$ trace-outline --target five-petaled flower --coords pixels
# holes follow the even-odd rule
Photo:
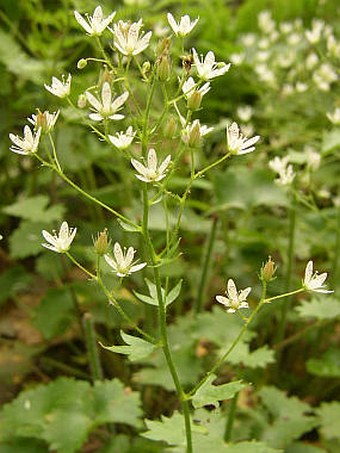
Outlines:
[[[109,82],[105,81],[103,84],[101,92],[101,100],[99,100],[91,93],[87,91],[86,94],[86,98],[93,108],[91,109],[97,113],[90,113],[89,118],[95,121],[101,121],[107,118],[114,120],[120,120],[124,118],[124,115],[116,113],[121,109],[123,105],[129,97],[129,93],[126,91],[122,94],[113,100],[112,99],[112,93],[111,88]]]
[[[142,32],[140,36],[140,31],[143,25],[141,18],[138,22],[131,23],[120,20],[117,24],[114,24],[114,44],[117,49],[121,53],[126,56],[133,56],[137,55],[142,52],[148,47],[152,32],[150,31],[144,35]]]
[[[192,49],[194,64],[196,68],[197,72],[200,79],[207,81],[214,78],[222,75],[226,73],[229,69],[230,65],[223,62],[216,62],[214,53],[211,51],[208,52],[204,59],[202,55],[200,60],[199,56],[194,48]]]
[[[324,283],[327,277],[327,273],[318,274],[318,271],[313,272],[313,262],[311,259],[307,264],[305,270],[305,274],[303,282],[303,286],[305,290],[321,293],[331,293],[334,291],[325,289]]]
[[[52,94],[58,97],[63,98],[69,96],[71,88],[71,81],[72,77],[69,73],[65,82],[65,77],[66,76],[62,75],[62,80],[60,80],[53,76],[51,86],[44,84],[45,89],[49,91]]]
[[[121,245],[117,241],[113,248],[113,258],[106,254],[105,253],[104,257],[107,263],[114,271],[118,277],[124,277],[130,275],[131,273],[139,271],[148,264],[145,262],[137,264],[136,265],[137,261],[133,261],[136,251],[131,245],[126,251],[125,247],[123,252]]]
[[[238,124],[234,121],[231,126],[227,126],[226,134],[227,136],[227,144],[228,150],[231,154],[236,155],[240,155],[249,153],[255,150],[255,146],[252,146],[257,143],[261,136],[255,136],[249,139],[240,132]]]
[[[116,133],[113,137],[113,135],[108,135],[108,137],[110,141],[114,146],[120,150],[124,150],[128,148],[131,144],[137,132],[132,130],[134,129],[130,125],[126,131],[126,132],[121,131]]]
[[[135,176],[140,180],[147,183],[152,182],[156,182],[162,180],[166,175],[166,171],[171,159],[171,155],[168,155],[159,166],[156,152],[152,147],[148,152],[147,161],[147,165],[143,165],[142,163],[135,159],[131,159],[131,163],[136,170],[140,173]]]
[[[101,6],[97,6],[94,11],[92,16],[86,13],[87,22],[78,11],[74,11],[74,16],[77,21],[85,30],[90,36],[100,36],[107,27],[112,21],[117,12],[111,13],[108,17],[104,18],[103,13]]]
[[[176,36],[183,37],[184,37],[190,33],[196,25],[199,19],[199,18],[196,19],[191,22],[189,15],[186,15],[182,16],[179,23],[176,22],[172,14],[168,12],[167,16],[168,22]]]
[[[46,133],[51,132],[54,128],[56,122],[60,113],[60,110],[59,110],[55,112],[51,113],[47,111],[41,112],[38,108],[38,113],[36,114],[32,114],[32,116],[26,119],[34,126],[34,128],[37,132],[41,127],[42,133]]]
[[[291,164],[289,164],[289,156],[285,156],[281,158],[275,155],[275,158],[269,161],[269,166],[274,172],[278,173],[278,178],[274,180],[278,184],[282,186],[288,186],[292,184],[296,175]]]
[[[58,234],[53,230],[53,235],[46,231],[47,230],[42,230],[42,234],[47,243],[43,243],[42,246],[58,253],[64,253],[68,251],[75,236],[78,228],[69,228],[68,224],[65,220],[61,226]]]
[[[38,129],[36,133],[33,133],[30,127],[26,125],[23,130],[24,134],[23,138],[20,137],[11,133],[9,135],[10,140],[15,144],[10,147],[10,150],[14,152],[19,154],[26,155],[32,154],[36,152],[38,147],[41,133],[41,128]]]
[[[227,312],[232,313],[239,309],[246,308],[250,308],[246,300],[246,299],[249,294],[251,290],[251,286],[245,289],[238,292],[235,284],[233,280],[229,278],[227,285],[227,290],[225,293],[227,297],[221,295],[217,295],[216,298],[217,301],[228,308]]]

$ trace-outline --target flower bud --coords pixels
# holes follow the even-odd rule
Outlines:
[[[150,72],[151,67],[151,63],[149,61],[145,61],[142,66],[142,72],[141,70],[143,77],[145,77],[146,78],[148,73]]]
[[[103,255],[107,253],[111,242],[112,241],[108,239],[108,235],[106,227],[103,231],[98,233],[96,238],[93,240],[95,251],[98,255]]]
[[[87,103],[87,99],[85,94],[80,94],[78,98],[77,103],[78,108],[82,109],[86,107]]]
[[[260,273],[260,278],[265,281],[268,282],[274,279],[275,278],[274,275],[276,271],[277,267],[274,261],[272,261],[271,256],[269,256],[267,262],[263,265],[262,266]]]
[[[190,131],[189,134],[188,146],[192,148],[194,148],[198,147],[201,141],[201,131],[200,124],[197,120],[197,122],[194,121],[193,126]]]
[[[84,69],[87,65],[87,60],[82,58],[83,59],[80,59],[77,63],[77,68],[80,69]]]
[[[177,128],[177,123],[176,119],[172,114],[167,121],[165,123],[163,131],[165,137],[168,138],[172,138],[175,136]]]
[[[159,59],[158,61],[157,72],[158,79],[163,82],[166,82],[169,78],[171,74],[171,62],[168,56],[164,55],[162,55]]]
[[[187,106],[189,110],[194,111],[199,109],[201,104],[202,98],[203,96],[201,95],[203,94],[198,91],[193,91],[193,92],[189,97],[187,102]]]

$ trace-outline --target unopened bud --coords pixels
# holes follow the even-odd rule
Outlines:
[[[101,86],[106,82],[107,82],[111,85],[112,84],[113,76],[112,72],[106,67],[108,66],[104,66],[104,71],[100,74],[98,82],[98,85]]]
[[[189,97],[187,102],[187,106],[189,110],[194,111],[199,109],[202,101],[202,93],[201,93],[198,91],[193,91],[193,92]]]
[[[95,250],[98,255],[102,255],[106,254],[109,248],[111,242],[108,238],[108,235],[106,227],[102,232],[97,233],[97,238],[94,239],[94,246]]]
[[[194,121],[193,125],[189,133],[189,137],[188,144],[189,147],[194,148],[198,147],[201,141],[201,134],[200,125],[199,121]]]
[[[142,66],[142,73],[143,77],[147,77],[147,75],[150,71],[151,67],[151,63],[149,61],[145,61]]]
[[[82,109],[86,107],[87,103],[87,99],[85,94],[80,94],[78,98],[77,103],[78,108]]]
[[[84,69],[87,65],[87,60],[82,58],[83,59],[80,59],[77,63],[77,68],[80,69]]]
[[[260,273],[260,275],[261,279],[267,282],[271,281],[274,277],[277,267],[274,261],[272,261],[271,256],[269,256],[267,262],[263,265],[262,266]]]
[[[168,138],[173,138],[176,133],[177,127],[177,123],[176,119],[172,114],[167,121],[165,123],[163,131],[165,137]]]
[[[171,74],[171,63],[170,58],[164,55],[159,58],[158,62],[157,73],[158,79],[163,82],[166,82],[169,78]]]

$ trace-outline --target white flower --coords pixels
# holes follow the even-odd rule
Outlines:
[[[48,111],[40,112],[38,109],[38,114],[36,115],[34,114],[29,118],[26,119],[33,125],[35,130],[39,130],[39,128],[41,128],[43,133],[47,133],[53,130],[54,127],[60,113],[60,110],[56,111],[57,112],[49,113]]]
[[[148,152],[147,161],[147,165],[143,165],[142,163],[135,159],[131,159],[131,163],[136,170],[140,173],[135,176],[140,180],[148,183],[162,180],[166,175],[166,170],[169,164],[171,159],[171,155],[168,155],[162,163],[159,166],[156,152],[152,147]]]
[[[123,150],[127,149],[131,144],[136,134],[136,131],[133,131],[132,126],[129,126],[126,132],[121,131],[116,133],[115,136],[111,135],[107,135],[112,144],[118,148],[118,149]]]
[[[192,123],[188,123],[182,130],[181,136],[182,140],[187,146],[192,147],[197,147],[200,143],[202,137],[206,135],[214,129],[211,127],[209,128],[205,125],[201,125],[199,119],[195,119]],[[180,117],[181,122],[183,127],[186,124],[184,118]]]
[[[269,34],[275,30],[275,26],[276,26],[275,22],[273,21],[271,12],[267,10],[260,12],[258,16],[258,23],[259,27],[264,33],[268,33]]]
[[[314,148],[307,146],[304,151],[305,151],[305,155],[307,163],[307,167],[313,171],[315,171],[320,167],[321,159],[321,155]]]
[[[293,170],[292,164],[289,164],[289,157],[287,156],[281,158],[277,156],[269,162],[269,166],[274,172],[278,173],[278,177],[275,181],[278,185],[286,186],[292,184],[293,181],[296,175]]]
[[[202,55],[200,59],[195,49],[192,49],[194,63],[199,77],[203,80],[207,81],[211,79],[222,75],[226,73],[229,69],[230,65],[223,62],[216,62],[214,53],[210,50],[206,55],[204,59]]]
[[[143,32],[139,37],[140,30],[143,25],[142,22],[142,18],[137,22],[133,23],[125,22],[121,20],[116,24],[114,24],[114,44],[117,49],[121,53],[126,56],[136,55],[144,51],[148,47],[152,32],[150,31],[144,35]]]
[[[62,76],[62,80],[60,80],[53,76],[51,86],[44,84],[45,89],[47,90],[54,95],[58,97],[63,98],[69,96],[71,87],[71,81],[72,77],[69,73],[66,82],[63,74]]]
[[[229,278],[227,285],[227,290],[225,293],[227,297],[221,295],[217,295],[216,298],[217,302],[218,302],[229,308],[228,309],[227,312],[232,313],[239,309],[246,308],[250,308],[246,300],[246,299],[249,294],[251,290],[251,286],[245,289],[238,292],[235,284],[233,280]]]
[[[326,115],[330,122],[335,125],[340,125],[340,107],[336,107],[334,111],[332,112],[327,112]]]
[[[253,114],[253,109],[250,105],[246,105],[244,106],[239,106],[237,109],[237,114],[241,121],[246,122],[248,122],[251,118]]]
[[[236,122],[232,122],[231,126],[227,126],[227,132],[226,130],[227,138],[227,146],[228,150],[231,154],[238,155],[246,154],[251,152],[255,150],[255,146],[252,146],[257,143],[261,136],[255,136],[249,139],[242,134],[239,129],[239,127]]]
[[[136,250],[132,247],[130,247],[126,250],[124,247],[124,252],[118,242],[114,243],[113,252],[114,256],[112,259],[109,255],[105,254],[104,257],[107,263],[114,271],[118,277],[123,277],[127,276],[144,268],[148,264],[145,262],[137,264],[136,265],[136,261],[133,261]]]
[[[94,11],[92,16],[86,13],[87,22],[78,11],[74,11],[74,16],[77,21],[85,30],[90,36],[100,36],[107,26],[111,23],[113,19],[117,12],[114,12],[108,16],[109,17],[104,18],[101,6],[97,6]]]
[[[58,253],[63,253],[69,250],[71,244],[77,232],[77,228],[69,228],[68,224],[65,220],[61,225],[58,236],[54,230],[52,235],[45,230],[42,230],[42,234],[47,243],[43,243],[42,246]]]
[[[172,14],[168,12],[167,16],[168,22],[176,36],[184,37],[190,33],[196,25],[199,19],[200,18],[198,18],[191,22],[189,15],[186,15],[182,16],[179,23],[176,22]]]
[[[324,28],[325,24],[322,20],[318,19],[314,19],[312,23],[312,29],[305,32],[305,35],[307,39],[311,44],[315,44],[319,42],[321,37],[321,34]]]
[[[93,95],[89,92],[86,92],[86,98],[93,108],[92,108],[96,113],[89,114],[89,118],[95,121],[101,121],[106,118],[116,120],[120,120],[124,118],[124,115],[115,113],[120,110],[126,101],[130,94],[126,91],[115,99],[112,101],[112,93],[110,85],[108,82],[104,82],[101,92],[101,100],[99,100]]]
[[[305,269],[305,274],[303,282],[303,285],[304,289],[320,293],[332,293],[333,291],[325,289],[325,287],[324,283],[327,277],[327,273],[326,272],[319,275],[317,271],[313,274],[313,262],[311,259],[307,264],[307,265]]]
[[[206,94],[210,89],[210,82],[206,82],[203,86],[199,87],[196,85],[198,85],[191,76],[183,83],[182,88],[182,90],[185,97],[187,99],[194,93],[196,92],[201,94],[202,96]]]
[[[16,153],[24,155],[28,155],[36,152],[38,147],[41,133],[41,129],[40,127],[36,133],[32,133],[32,131],[28,125],[26,125],[23,130],[24,134],[23,138],[20,137],[11,133],[9,135],[10,140],[15,144],[10,147],[10,150]]]

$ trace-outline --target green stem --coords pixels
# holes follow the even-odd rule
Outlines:
[[[210,234],[208,238],[203,260],[202,271],[198,291],[195,308],[195,313],[200,313],[202,309],[204,294],[205,296],[206,286],[209,270],[213,248],[216,236],[217,226],[218,222],[218,218],[216,216],[212,221],[211,229]]]
[[[292,271],[293,262],[294,256],[294,243],[295,239],[296,219],[296,198],[294,193],[291,193],[291,204],[289,214],[289,232],[287,256],[287,264],[286,277],[285,288],[286,292],[289,292],[291,287]],[[277,342],[281,342],[283,339],[285,334],[287,319],[287,315],[291,304],[291,300],[289,298],[282,307],[279,325],[278,326],[277,338]]]
[[[99,48],[102,54],[104,59],[110,68],[110,69],[114,69],[114,68],[110,60],[106,54],[105,50],[103,46],[99,37],[97,35],[96,37],[96,41]]]
[[[92,378],[93,382],[103,379],[103,375],[97,346],[95,329],[92,316],[88,313],[85,313],[83,317],[83,322],[87,349],[90,366]]]
[[[231,435],[234,422],[237,404],[238,396],[239,396],[239,392],[237,392],[232,399],[230,405],[229,411],[224,438],[225,442],[229,443],[231,439]]]
[[[186,453],[192,453],[192,442],[191,425],[189,405],[186,394],[184,392],[173,360],[167,334],[166,311],[165,301],[162,294],[161,283],[156,254],[148,230],[149,203],[148,196],[148,190],[146,185],[143,186],[143,215],[142,230],[143,234],[153,266],[153,270],[156,288],[157,292],[158,304],[159,323],[162,349],[171,375],[180,401],[184,416],[187,446]]]
[[[230,346],[211,369],[201,380],[189,393],[190,396],[193,396],[202,385],[208,380],[210,376],[216,372],[233,350],[236,346],[246,331],[248,327],[255,317],[264,303],[266,299],[265,299],[267,287],[267,283],[263,279],[262,283],[263,287],[262,290],[262,295],[260,300],[258,304],[250,316],[246,321],[243,327],[233,342]]]
[[[303,288],[299,288],[299,289],[289,292],[285,293],[265,299],[264,302],[267,303],[271,302],[271,301],[279,299],[285,297],[289,297],[291,296],[302,292],[306,290]]]

